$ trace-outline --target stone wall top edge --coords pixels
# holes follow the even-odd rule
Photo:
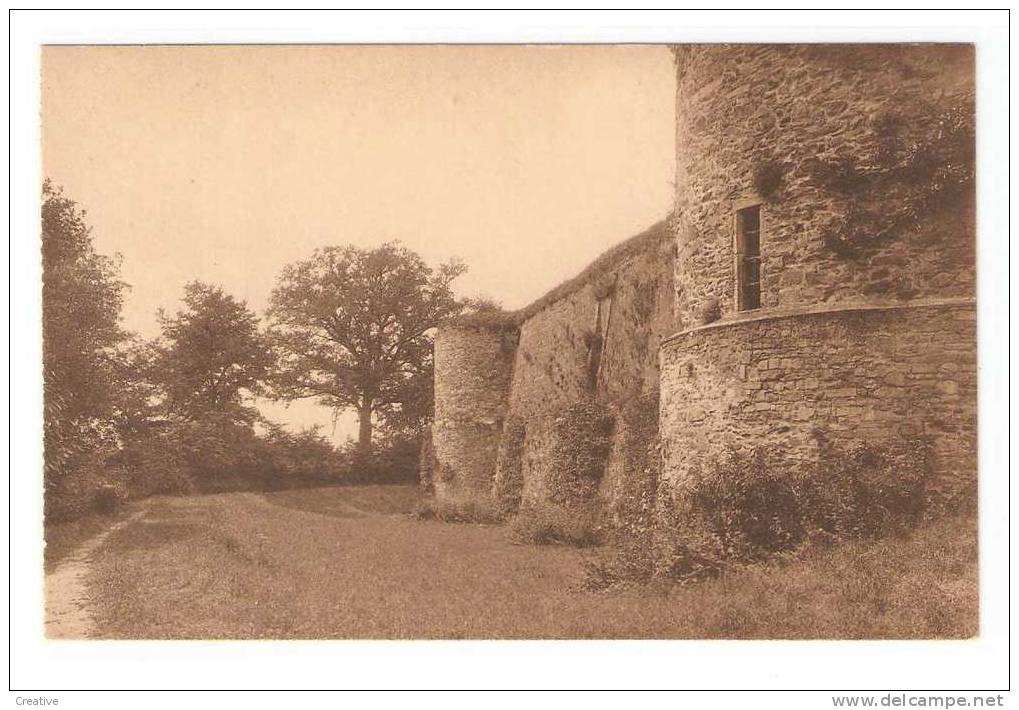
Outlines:
[[[662,348],[666,347],[687,336],[703,332],[768,321],[830,315],[840,315],[854,313],[879,312],[929,308],[976,307],[976,298],[960,297],[956,298],[926,299],[913,301],[907,303],[863,304],[846,304],[837,306],[807,307],[784,309],[770,309],[766,312],[751,311],[728,317],[715,322],[694,327],[673,334],[662,341]]]
[[[501,334],[515,332],[519,329],[519,323],[504,323],[464,322],[452,321],[445,323],[440,323],[437,327],[437,331],[444,334],[448,334],[453,332],[466,331],[477,332],[479,331],[494,334]]]
[[[670,217],[666,216],[651,226],[639,233],[613,245],[588,264],[575,276],[562,282],[531,303],[514,312],[520,326],[550,306],[580,291],[591,283],[592,277],[623,267],[637,257],[654,248],[662,242],[673,238],[669,229]]]
[[[457,317],[439,325],[438,329],[444,332],[456,330],[470,330],[496,332],[507,332],[518,330],[530,320],[552,305],[573,295],[589,285],[594,275],[622,267],[636,257],[665,240],[673,238],[669,228],[669,217],[665,217],[643,231],[612,246],[592,261],[577,275],[562,282],[531,303],[515,311],[506,311],[490,316],[486,314],[473,314]]]

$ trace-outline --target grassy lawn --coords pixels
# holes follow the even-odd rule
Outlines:
[[[952,520],[922,529],[912,537],[815,551],[802,560],[738,571],[718,580],[664,592],[591,593],[578,590],[583,552],[574,549],[525,547],[510,543],[503,527],[422,522],[406,515],[419,494],[412,486],[362,486],[290,491],[268,494],[246,493],[151,499],[144,517],[113,533],[96,553],[88,579],[101,637],[116,638],[843,638],[967,637],[977,634],[976,522]]]

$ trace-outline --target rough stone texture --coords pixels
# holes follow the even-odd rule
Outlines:
[[[770,316],[702,327],[673,336],[662,348],[661,419],[665,480],[676,484],[696,465],[708,465],[725,447],[763,447],[767,454],[793,469],[817,461],[820,433],[836,446],[857,441],[892,445],[926,436],[933,446],[933,466],[940,487],[949,491],[973,483],[976,471],[976,387],[975,308],[972,300]]]
[[[609,511],[616,522],[625,523],[638,519],[653,506],[660,470],[659,431],[659,394],[657,390],[626,402],[619,410],[615,422],[612,445],[600,491],[601,498],[609,503]]]
[[[598,277],[563,295],[526,319],[521,326],[509,406],[511,411],[528,417],[555,413],[563,407],[587,397],[614,404],[658,386],[658,350],[661,340],[675,330],[672,310],[673,296],[673,255],[670,235],[663,229],[643,247],[615,264],[606,265]],[[591,337],[598,334],[598,296],[602,301],[602,347],[596,381],[590,381]]]
[[[509,356],[505,343],[515,335],[491,329],[442,326],[436,341],[436,419],[432,436],[436,458],[435,489],[437,496],[491,495],[504,499],[507,488],[520,488],[507,498],[537,504],[548,497],[548,482],[563,432],[555,423],[567,407],[589,398],[613,408],[658,387],[658,350],[662,339],[674,331],[673,243],[665,222],[661,223],[610,251],[579,276],[523,310],[511,368],[502,358]],[[521,441],[500,446],[503,423],[510,420],[522,423]],[[601,347],[596,364],[593,360],[594,336],[600,336]]]
[[[505,509],[511,510],[519,508],[521,502],[524,483],[522,460],[527,430],[525,420],[518,416],[510,416],[505,420],[498,448],[493,491],[494,496]]]
[[[481,327],[444,326],[438,330],[435,340],[435,419],[431,429],[434,460],[433,485],[438,497],[487,497],[491,495],[498,447],[504,420],[516,338],[515,332]]]
[[[549,497],[548,482],[561,433],[556,425],[564,409],[589,397],[617,411],[623,404],[658,388],[658,352],[662,339],[674,331],[673,247],[667,231],[663,230],[640,249],[604,269],[599,277],[564,295],[530,316],[521,327],[508,410],[526,421],[526,434],[523,447],[523,499],[526,504],[536,505]],[[626,437],[624,430],[617,430],[609,456],[612,474],[618,478],[622,457],[618,449]],[[591,337],[600,332],[602,345],[596,376],[591,378]],[[609,484],[607,475],[601,493],[609,498],[619,487]],[[601,300],[601,329],[598,324],[599,300]]]
[[[936,120],[938,108],[967,101],[974,82],[974,55],[972,45],[678,45],[677,49],[676,134],[677,148],[676,211],[672,226],[678,245],[676,268],[677,316],[680,328],[699,326],[698,311],[712,297],[718,300],[723,317],[735,310],[734,255],[734,213],[740,207],[761,201],[762,308],[888,299],[973,296],[975,239],[972,194],[950,212],[928,215],[915,231],[890,240],[879,249],[860,258],[839,257],[823,242],[824,225],[852,205],[819,181],[810,168],[817,159],[845,155],[867,162],[879,148],[877,128],[883,116],[896,115],[908,125]],[[755,192],[754,170],[770,161],[780,166],[782,177],[779,189],[765,200]],[[900,205],[890,196],[875,209],[888,213]]]

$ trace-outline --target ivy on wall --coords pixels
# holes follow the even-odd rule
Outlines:
[[[975,177],[975,131],[972,93],[961,97],[946,109],[926,102],[910,107],[909,112],[882,112],[871,119],[874,148],[861,155],[844,152],[815,160],[810,168],[813,179],[829,191],[841,197],[847,206],[841,213],[832,217],[822,230],[824,244],[839,257],[854,258],[867,254],[889,240],[920,232],[923,223],[931,214],[944,214],[971,194]]]
[[[614,418],[608,407],[592,400],[587,400],[567,406],[553,419],[554,443],[550,455],[548,480],[549,496],[552,502],[568,506],[580,505],[594,498],[605,470],[612,441]]]
[[[661,467],[659,432],[659,395],[658,390],[629,399],[620,412],[619,433],[624,475],[613,499],[613,512],[617,523],[627,530],[649,525],[655,507]]]
[[[522,418],[510,415],[504,422],[497,456],[496,473],[494,481],[494,496],[502,508],[507,511],[516,511],[520,506],[523,487],[523,454],[526,435],[526,425]]]

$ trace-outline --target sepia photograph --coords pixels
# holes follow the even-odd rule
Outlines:
[[[988,485],[1005,495],[1006,473],[978,468],[978,323],[978,231],[978,143],[978,42],[949,40],[773,41],[763,32],[754,40],[576,42],[52,42],[38,47],[38,245],[41,300],[40,539],[16,541],[40,550],[41,608],[26,608],[54,648],[103,649],[103,641],[592,641],[979,641],[987,632],[982,585],[981,510]],[[1005,258],[1008,234],[998,234],[980,253]]]

